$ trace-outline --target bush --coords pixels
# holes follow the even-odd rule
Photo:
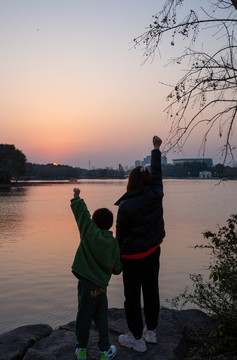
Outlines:
[[[210,250],[210,262],[207,269],[210,271],[209,280],[206,282],[201,274],[191,274],[190,277],[193,283],[194,291],[190,294],[187,289],[179,296],[171,301],[176,305],[182,300],[182,306],[189,302],[196,305],[203,310],[216,317],[219,326],[216,335],[216,342],[215,351],[211,350],[213,354],[229,352],[236,355],[237,351],[237,215],[231,215],[227,222],[227,226],[220,227],[217,233],[209,231],[203,233],[204,237],[209,242],[205,245],[196,245],[195,248],[205,248]],[[225,359],[230,358],[225,356]]]

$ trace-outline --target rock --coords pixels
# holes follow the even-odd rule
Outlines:
[[[34,345],[38,341],[43,338],[48,337],[52,331],[52,328],[48,325],[40,324],[32,325],[22,326],[15,329],[6,333],[0,334],[0,360],[21,360],[24,356],[28,349]]]
[[[119,335],[128,331],[124,309],[118,309],[112,308],[108,313],[111,343],[117,346],[118,351],[117,360],[134,360],[138,359],[147,360],[184,360],[188,355],[188,345],[186,338],[183,334],[188,331],[208,331],[213,329],[215,325],[212,319],[199,310],[185,310],[181,311],[166,309],[162,309],[160,313],[159,325],[157,331],[157,345],[147,344],[147,351],[144,353],[139,353],[133,350],[121,346],[118,341]],[[0,360],[63,360],[76,359],[74,354],[76,342],[75,329],[75,323],[74,321],[53,330],[48,325],[38,325],[18,328],[8,333],[0,335],[0,347],[3,336],[10,346],[4,346],[3,352],[1,347]],[[88,360],[94,360],[99,359],[99,350],[97,346],[98,338],[98,334],[95,327],[92,323],[89,342],[87,350]],[[12,348],[15,349],[13,354]]]
[[[27,352],[23,359],[26,360],[45,360],[74,359],[75,347],[76,343],[75,328],[75,321],[54,331],[46,338],[42,339],[38,342],[31,348]]]
[[[213,340],[210,339],[208,335],[212,332],[217,331],[217,322],[212,318],[203,312],[199,310],[183,310],[181,311],[174,311],[173,315],[178,325],[183,336],[186,340],[189,351],[189,358],[193,355],[198,352],[199,353],[199,357],[201,360],[201,353],[206,346],[210,347],[211,342],[213,346]]]
[[[206,336],[216,328],[216,324],[214,320],[209,316],[203,312],[199,310],[195,309],[192,309],[188,310],[173,310],[173,314],[174,318],[177,322],[182,333],[187,333],[187,332],[195,334],[200,334],[200,333],[205,336]]]

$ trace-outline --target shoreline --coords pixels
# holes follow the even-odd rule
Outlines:
[[[71,185],[75,184],[76,185],[85,182],[92,182],[97,181],[97,182],[112,181],[116,180],[119,181],[123,181],[127,179],[111,178],[84,178],[82,179],[77,179],[77,181],[63,180],[28,180],[24,181],[14,182],[7,184],[1,184],[0,182],[0,189],[5,189],[15,187],[25,187],[29,186],[46,185],[63,185],[67,184]],[[189,180],[216,181],[220,182],[225,181],[233,181],[237,180],[237,179],[228,179],[226,178],[222,179],[216,178],[206,179],[202,179],[198,177],[188,178],[182,178],[164,177],[163,180]]]

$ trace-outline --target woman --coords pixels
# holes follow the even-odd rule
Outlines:
[[[162,201],[163,197],[163,190],[161,166],[161,156],[160,147],[162,140],[158,137],[154,135],[153,140],[154,148],[151,153],[151,172],[142,166],[138,166],[131,171],[128,180],[127,191],[114,205],[119,205],[116,228],[116,236],[119,242],[123,267],[123,275],[125,302],[124,305],[129,332],[119,336],[119,341],[122,345],[140,352],[146,351],[146,345],[145,341],[151,343],[156,343],[156,329],[158,324],[159,310],[160,309],[158,279],[159,270],[160,245],[165,236]],[[143,327],[141,304],[141,289],[143,294],[144,309],[144,313],[146,324],[144,328]]]

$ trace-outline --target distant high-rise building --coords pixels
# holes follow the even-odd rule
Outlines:
[[[138,160],[135,161],[135,167],[138,166],[147,166],[145,167],[150,168],[151,162],[151,155],[147,155],[142,161]],[[166,166],[167,164],[167,157],[165,156],[161,156],[161,164]]]
[[[149,155],[147,156],[143,159],[142,164],[143,166],[147,166],[150,165],[151,161],[151,156]]]
[[[165,165],[167,165],[167,157],[165,156],[161,156],[161,165],[167,166]]]

